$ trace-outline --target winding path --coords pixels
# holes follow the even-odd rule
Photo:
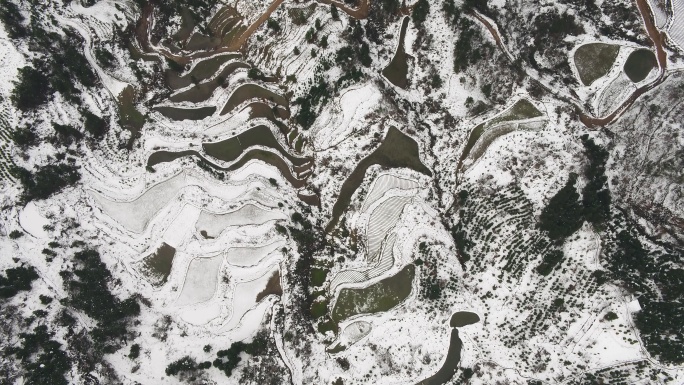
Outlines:
[[[667,63],[667,54],[663,47],[665,39],[665,34],[656,27],[653,20],[653,15],[647,0],[635,0],[639,11],[642,17],[646,31],[654,45],[656,50],[656,55],[659,67],[659,75],[654,81],[641,87],[636,90],[618,107],[611,113],[604,117],[595,117],[586,112],[580,105],[579,101],[564,97],[527,74],[532,79],[539,84],[545,89],[560,98],[573,105],[580,111],[579,118],[582,123],[589,128],[593,129],[607,125],[614,121],[636,101],[640,96],[654,88],[663,82],[666,77]],[[494,39],[497,45],[511,62],[515,60],[507,50],[495,25],[476,11],[474,11],[470,14],[481,23],[490,33]]]

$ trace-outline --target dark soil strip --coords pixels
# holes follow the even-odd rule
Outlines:
[[[280,282],[280,274],[277,270],[270,278],[264,290],[257,294],[256,299],[257,304],[264,298],[269,295],[273,295],[282,296],[283,292]]]

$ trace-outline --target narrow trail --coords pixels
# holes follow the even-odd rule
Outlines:
[[[595,129],[609,124],[615,120],[630,107],[631,107],[640,96],[654,88],[663,82],[667,75],[667,54],[663,47],[665,39],[665,34],[656,27],[653,20],[653,15],[649,6],[646,0],[635,0],[639,11],[642,17],[646,31],[655,47],[659,70],[659,75],[654,81],[641,87],[636,90],[619,106],[612,112],[606,116],[602,117],[595,117],[586,112],[579,101],[560,95],[555,91],[550,89],[538,80],[528,74],[526,75],[539,84],[545,89],[561,99],[573,105],[580,111],[579,116],[580,121],[587,127],[591,129]],[[471,15],[481,23],[490,33],[494,39],[497,45],[512,63],[513,58],[504,45],[498,30],[494,24],[474,10]]]
[[[653,20],[653,14],[646,0],[636,0],[637,7],[642,17],[646,31],[654,45],[656,50],[656,56],[659,68],[659,75],[654,81],[641,87],[634,91],[631,96],[611,113],[603,118],[592,117],[584,113],[580,115],[580,121],[588,127],[593,128],[604,126],[610,123],[620,116],[625,111],[634,104],[634,103],[640,96],[654,88],[663,82],[667,76],[667,54],[663,47],[665,39],[665,34],[656,27]]]

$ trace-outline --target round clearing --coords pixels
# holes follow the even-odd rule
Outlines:
[[[636,83],[640,82],[646,78],[650,72],[657,64],[656,56],[653,52],[647,49],[637,49],[630,54],[625,62],[624,69],[626,75],[632,82]]]

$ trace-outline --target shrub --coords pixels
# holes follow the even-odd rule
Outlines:
[[[267,21],[267,27],[272,30],[276,33],[279,33],[281,30],[280,24],[276,20],[272,18],[268,18]]]
[[[352,61],[354,57],[354,51],[352,47],[350,46],[344,46],[337,51],[335,59],[336,63],[339,64],[348,63]]]
[[[456,27],[461,16],[460,10],[455,4],[454,0],[445,0],[443,4],[442,9],[445,15],[445,18],[449,21],[452,26]]]
[[[32,110],[47,102],[50,94],[50,79],[41,71],[35,68],[29,66],[18,69],[18,78],[11,96],[12,101],[19,110],[26,112]]]
[[[412,19],[415,24],[420,27],[426,19],[430,8],[428,0],[418,0],[414,7],[412,15]]]
[[[542,211],[539,224],[541,229],[546,231],[551,239],[558,240],[566,237],[572,234],[581,227],[583,220],[583,208],[579,200],[579,195],[576,190],[575,185],[577,178],[577,174],[572,173],[565,186],[558,191],[550,200],[548,204]]]
[[[25,37],[27,34],[27,30],[23,23],[25,19],[17,6],[11,0],[0,0],[0,19],[11,39],[15,39]]]
[[[30,266],[28,267],[21,266],[5,270],[4,275],[0,275],[0,298],[11,298],[21,291],[27,291],[31,290],[33,281],[39,277],[34,267]]]
[[[611,197],[606,185],[607,179],[605,175],[605,165],[608,159],[609,155],[608,151],[595,143],[592,138],[590,140],[586,134],[581,137],[589,163],[585,171],[588,182],[583,189],[582,194],[582,200],[585,212],[584,213],[586,220],[594,224],[601,224],[607,221],[610,217],[610,211]]]
[[[363,66],[368,67],[372,64],[372,60],[370,56],[370,52],[369,45],[365,42],[364,41],[361,45],[359,53],[359,60]]]
[[[139,344],[133,344],[130,349],[130,351],[128,355],[129,358],[133,360],[139,357],[140,352],[141,348]]]
[[[17,239],[23,236],[25,234],[21,231],[19,230],[13,230],[13,231],[8,234],[10,235],[8,235],[10,239]]]
[[[11,135],[12,140],[21,148],[25,149],[38,143],[38,137],[33,130],[31,126],[28,126],[17,129]]]
[[[108,288],[108,284],[112,279],[111,274],[101,259],[100,254],[96,251],[91,249],[75,252],[73,260],[77,266],[72,273],[67,271],[61,272],[69,296],[63,301],[66,305],[71,306],[83,312],[97,322],[97,326],[92,332],[92,337],[96,344],[96,348],[106,353],[111,353],[117,350],[121,345],[122,341],[128,334],[129,321],[140,313],[140,307],[136,299],[131,297],[122,301],[115,297]]]
[[[177,375],[182,372],[192,372],[197,370],[197,364],[193,358],[186,356],[173,362],[167,366],[165,372],[167,376],[173,376]]]
[[[604,319],[608,321],[612,321],[618,319],[618,315],[614,312],[613,311],[609,311],[604,317]]]
[[[57,135],[56,137],[59,142],[67,146],[71,144],[75,141],[79,141],[83,138],[83,134],[74,127],[70,125],[64,125],[56,123],[53,123],[52,126]]]
[[[84,127],[86,131],[96,138],[100,138],[104,136],[108,131],[109,127],[106,121],[102,118],[94,114],[87,110],[83,110],[82,113],[85,119],[84,123]]]
[[[51,339],[52,334],[48,332],[47,326],[41,325],[35,328],[32,333],[20,333],[21,346],[13,346],[5,350],[5,354],[12,354],[21,359],[24,364],[24,384],[40,384],[63,385],[69,384],[65,376],[67,372],[71,369],[71,360],[61,348],[61,344]]]
[[[540,275],[547,276],[552,272],[556,265],[561,262],[564,255],[561,250],[553,250],[543,256],[543,261],[537,266],[536,270]]]
[[[17,177],[22,185],[23,191],[21,198],[24,203],[36,199],[46,199],[66,187],[73,185],[79,181],[81,177],[77,167],[71,164],[62,163],[60,164],[51,164],[44,166],[39,166],[37,171],[33,173],[21,167],[16,167],[12,170],[15,177]]]
[[[104,48],[98,47],[95,51],[95,57],[99,63],[108,68],[113,68],[116,61],[116,59],[112,53]]]

